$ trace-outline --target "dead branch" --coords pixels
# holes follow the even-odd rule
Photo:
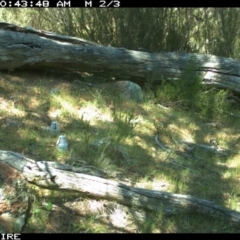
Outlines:
[[[194,60],[196,67],[196,73],[202,76],[202,84],[229,89],[233,91],[240,92],[240,78],[239,61],[227,58],[210,55],[181,53],[179,52],[159,52],[155,53],[130,50],[129,49],[105,46],[79,38],[66,36],[36,29],[29,27],[22,27],[0,21],[0,71],[5,70],[12,71],[16,69],[28,69],[53,70],[71,72],[86,72],[109,78],[114,77],[117,79],[129,80],[137,82],[144,82],[150,78],[155,83],[159,83],[163,78],[171,81],[179,79],[185,69],[187,69],[190,60]]]
[[[0,151],[0,162],[11,168],[17,169],[27,181],[40,187],[57,190],[78,192],[90,197],[102,198],[116,201],[123,204],[140,207],[151,210],[163,209],[164,213],[168,213],[170,214],[179,212],[185,209],[191,209],[194,211],[212,213],[218,213],[235,222],[240,223],[240,213],[236,211],[225,208],[212,202],[187,195],[177,194],[166,192],[131,187],[116,181],[110,180],[95,176],[81,173],[71,170],[77,170],[68,165],[45,161],[36,161],[13,152],[7,151]]]

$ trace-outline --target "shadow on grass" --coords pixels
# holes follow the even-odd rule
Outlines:
[[[238,201],[238,193],[239,173],[237,162],[234,163],[234,159],[238,158],[238,152],[233,151],[232,155],[225,157],[216,156],[206,151],[198,149],[188,158],[184,157],[173,139],[184,140],[184,136],[192,136],[192,141],[201,144],[208,144],[209,136],[221,136],[224,143],[224,137],[231,136],[228,140],[225,147],[232,149],[233,143],[229,139],[234,139],[234,145],[238,144],[237,139],[239,124],[234,118],[231,122],[226,116],[221,119],[222,128],[217,129],[204,125],[208,120],[202,119],[195,114],[185,111],[172,110],[168,113],[153,104],[149,106],[142,104],[132,106],[131,103],[126,102],[120,106],[115,106],[120,114],[134,107],[136,116],[142,119],[143,123],[139,122],[134,129],[129,128],[129,124],[124,117],[117,119],[118,123],[104,121],[91,123],[80,118],[69,115],[63,119],[59,118],[62,127],[62,132],[67,134],[69,141],[69,150],[64,154],[58,154],[55,148],[57,136],[51,136],[39,127],[43,125],[50,125],[52,119],[46,114],[52,108],[49,96],[41,100],[41,96],[48,96],[47,91],[51,88],[67,83],[63,80],[58,81],[60,77],[49,79],[43,75],[41,82],[37,81],[38,73],[32,73],[21,82],[21,75],[15,79],[10,75],[1,75],[2,89],[2,96],[9,101],[13,94],[12,90],[15,86],[15,93],[21,100],[21,105],[27,114],[19,117],[5,110],[0,123],[5,124],[7,118],[17,119],[22,125],[2,128],[0,138],[0,149],[19,152],[36,160],[62,161],[77,166],[79,159],[87,164],[110,171],[120,171],[122,175],[119,181],[128,179],[132,186],[142,183],[141,187],[148,186],[156,190],[185,194],[212,201],[223,206],[229,205],[236,210]],[[129,214],[134,223],[132,228],[124,226],[120,228],[113,224],[108,211],[102,218],[96,213],[83,214],[62,203],[57,203],[59,212],[48,212],[42,216],[42,227],[38,228],[36,224],[28,225],[24,231],[39,232],[45,231],[45,224],[55,224],[52,232],[152,232],[156,231],[161,232],[239,232],[237,228],[222,217],[196,213],[192,209],[181,214],[166,217],[159,212],[145,212],[146,216],[142,218],[138,217],[140,209],[130,208],[123,210]],[[130,163],[126,164],[121,157],[109,152],[95,151],[88,146],[91,142],[111,135],[112,139],[122,133],[121,129],[128,131],[119,139],[115,138],[117,144],[121,145],[130,157]],[[157,133],[167,146],[175,151],[169,156],[155,144],[154,137]],[[154,187],[152,182],[158,182],[162,179],[169,183],[169,188]],[[85,89],[76,93],[76,98],[89,100]],[[33,97],[40,98],[39,103],[28,112],[29,106]],[[105,107],[112,105],[111,97],[101,96],[105,99]],[[36,85],[45,88],[35,92],[32,90]],[[156,122],[163,125],[160,130],[155,128]],[[133,130],[133,136],[128,138],[128,133]],[[81,107],[80,99],[76,106]],[[54,223],[58,218],[59,224]],[[42,213],[34,213],[36,216]],[[34,76],[35,81],[31,81]]]

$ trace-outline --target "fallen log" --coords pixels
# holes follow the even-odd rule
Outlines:
[[[70,72],[86,72],[109,78],[114,77],[118,79],[129,80],[137,82],[143,82],[150,78],[153,83],[159,83],[163,79],[169,80],[178,79],[181,75],[182,71],[186,69],[189,63],[190,59],[195,61],[197,74],[201,74],[203,84],[229,89],[240,93],[240,62],[236,60],[211,55],[193,54],[174,52],[159,52],[155,53],[129,50],[124,48],[105,46],[79,38],[66,36],[36,29],[29,27],[22,27],[4,22],[0,22],[0,71],[6,70],[11,71],[18,69],[38,69],[42,70],[46,69]]]
[[[87,196],[92,197],[113,200],[126,205],[135,206],[151,210],[157,210],[162,209],[164,214],[175,214],[184,210],[190,210],[202,213],[202,212],[220,214],[234,222],[240,223],[240,212],[234,211],[216,204],[213,202],[193,197],[189,195],[175,194],[167,192],[158,191],[131,187],[115,181],[91,175],[81,173],[84,169],[75,168],[65,164],[60,164],[55,162],[41,161],[36,161],[13,152],[7,151],[0,151],[0,159],[1,165],[19,171],[25,180],[40,187],[56,190],[78,192]]]

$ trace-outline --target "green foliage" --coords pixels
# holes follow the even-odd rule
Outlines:
[[[156,92],[156,96],[157,100],[164,104],[173,105],[177,105],[181,107],[181,109],[190,110],[200,113],[203,117],[210,118],[217,118],[221,116],[225,112],[229,109],[230,103],[227,98],[228,96],[228,90],[217,90],[213,88],[211,90],[207,90],[201,83],[201,76],[198,75],[196,66],[193,60],[191,60],[186,69],[182,73],[179,80],[163,81],[162,85]]]
[[[164,81],[163,82],[162,86],[157,90],[156,95],[158,99],[158,100],[162,101],[163,99],[165,102],[172,101],[181,102],[181,106],[185,108],[186,109],[191,109],[195,107],[195,103],[200,92],[202,87],[201,81],[201,77],[196,74],[197,69],[195,64],[193,60],[190,60],[190,61],[187,67],[182,73],[179,80],[171,80],[170,82]]]
[[[206,54],[212,54],[229,57],[239,58],[238,51],[240,47],[239,37],[240,31],[239,32],[240,14],[239,9],[233,8],[174,8],[148,9],[144,8],[128,9],[80,9],[74,8],[50,9],[46,8],[44,9],[0,9],[0,16],[1,20],[25,26],[31,26],[38,29],[47,30],[67,35],[79,37],[99,43],[107,45],[124,47],[130,49],[144,48],[153,51],[175,51],[196,52]]]
[[[198,96],[198,101],[196,102],[196,106],[201,115],[207,118],[211,118],[212,119],[221,117],[229,108],[230,110],[230,105],[231,105],[227,98],[228,94],[228,91],[224,90],[218,90],[212,89],[211,91],[201,92],[203,93]]]
[[[197,69],[195,64],[193,60],[190,60],[189,64],[186,69],[181,75],[180,80],[180,81],[176,83],[176,88],[177,92],[176,92],[180,100],[181,99],[185,99],[186,108],[187,107],[191,107],[194,103],[196,99],[197,98],[202,86],[201,82],[201,78],[198,74],[197,76]]]
[[[141,233],[151,233],[156,229],[158,229],[157,223],[160,221],[162,221],[163,215],[163,211],[162,207],[159,207],[159,208],[156,212],[152,213],[150,217],[144,221],[144,222],[141,227]]]
[[[113,114],[114,123],[115,123],[113,128],[112,131],[114,137],[117,143],[124,139],[129,137],[133,137],[133,131],[137,124],[136,122],[137,118],[137,115],[136,117],[133,110],[127,113],[126,114],[114,111]]]
[[[51,211],[53,207],[52,204],[53,203],[49,201],[45,203],[47,204],[44,205],[44,207],[47,211]]]

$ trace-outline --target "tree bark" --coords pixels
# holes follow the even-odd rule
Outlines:
[[[183,70],[187,68],[190,59],[193,59],[197,67],[196,72],[202,75],[203,80],[203,84],[229,89],[240,93],[240,62],[236,60],[211,55],[193,54],[174,52],[162,52],[154,53],[130,50],[123,48],[118,48],[100,45],[83,39],[56,34],[27,27],[25,28],[3,22],[0,22],[0,70],[7,70],[12,71],[16,69],[48,69],[60,71],[87,72],[106,77],[115,77],[119,79],[131,80],[138,82],[142,82],[150,79],[154,82],[158,83],[163,79],[172,80],[170,79],[179,78]]]
[[[40,187],[56,190],[79,192],[90,197],[101,198],[113,200],[126,205],[135,206],[151,210],[157,210],[162,209],[164,213],[170,214],[177,213],[186,209],[190,209],[194,211],[212,213],[218,213],[234,222],[240,223],[240,212],[234,211],[221,206],[209,201],[193,197],[189,195],[173,194],[173,193],[137,188],[131,187],[121,183],[101,177],[91,175],[82,173],[82,172],[86,172],[84,168],[77,168],[64,164],[60,164],[55,162],[41,161],[35,161],[13,152],[7,151],[0,151],[0,158],[1,164],[5,164],[9,168],[13,168],[18,171],[27,181]]]

